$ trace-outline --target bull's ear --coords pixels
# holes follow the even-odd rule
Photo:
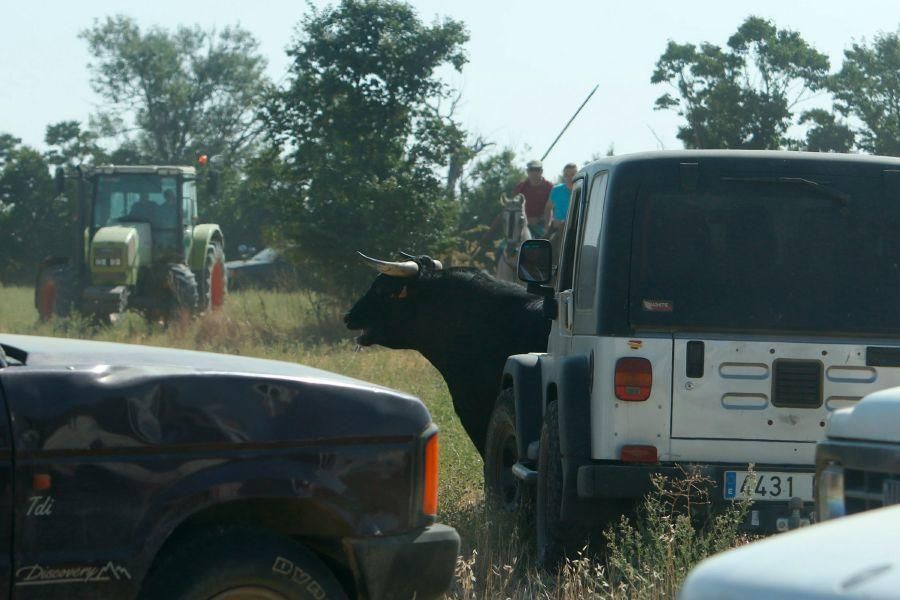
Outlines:
[[[401,299],[409,297],[408,296],[407,287],[405,284],[398,293],[396,297]]]

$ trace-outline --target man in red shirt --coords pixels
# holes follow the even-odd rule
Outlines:
[[[527,178],[518,184],[513,193],[525,195],[525,211],[529,227],[533,235],[538,236],[543,235],[546,228],[545,209],[553,185],[542,176],[543,171],[541,161],[537,160],[527,162]]]

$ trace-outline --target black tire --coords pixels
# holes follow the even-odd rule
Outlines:
[[[42,267],[37,275],[35,290],[35,307],[38,311],[40,321],[46,321],[55,316],[68,317],[76,306],[78,292],[75,272],[66,264],[57,264]]]
[[[183,544],[162,558],[153,568],[140,594],[142,600],[212,600],[226,597],[230,599],[337,600],[345,600],[347,595],[334,575],[318,557],[302,545],[288,538],[271,532],[242,527],[235,529],[220,529]]]
[[[170,293],[170,316],[173,318],[188,317],[196,313],[198,309],[198,287],[196,279],[192,271],[185,264],[173,263],[168,266],[168,279],[167,283]]]
[[[511,387],[502,391],[497,398],[487,429],[484,458],[484,480],[485,498],[488,508],[510,514],[517,513],[522,503],[523,487],[510,469],[518,461],[517,436],[515,421],[514,392]]]
[[[555,570],[566,556],[571,556],[581,548],[587,540],[589,533],[571,525],[564,524],[560,518],[563,492],[563,474],[559,435],[558,404],[554,401],[548,405],[544,418],[540,440],[536,510],[536,556],[539,566],[549,571]]]
[[[219,309],[224,303],[225,295],[227,291],[227,271],[225,267],[225,257],[223,248],[219,242],[214,242],[207,247],[203,268],[197,275],[199,298],[198,302],[199,310],[203,312]]]

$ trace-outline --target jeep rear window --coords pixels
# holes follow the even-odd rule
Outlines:
[[[896,236],[900,222],[900,204],[882,194],[881,178],[844,177],[806,177],[827,188],[817,190],[813,185],[779,185],[765,182],[717,180],[711,190],[692,193],[658,191],[645,193],[639,200],[634,224],[629,318],[637,329],[858,334],[900,333],[900,239]]]

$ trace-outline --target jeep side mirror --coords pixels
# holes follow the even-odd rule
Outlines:
[[[552,278],[552,247],[550,241],[545,239],[531,239],[523,242],[520,248],[517,269],[518,278],[528,283],[539,284],[548,283]]]
[[[56,192],[58,196],[65,193],[65,172],[63,167],[57,166],[54,173],[54,180]]]

